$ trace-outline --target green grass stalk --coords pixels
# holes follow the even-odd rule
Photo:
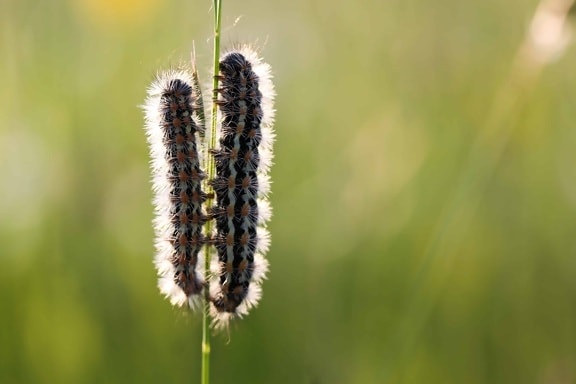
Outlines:
[[[211,114],[211,122],[208,149],[212,149],[216,147],[217,109],[216,101],[218,96],[217,90],[218,86],[220,47],[221,15],[221,0],[213,0],[214,14],[214,49],[213,53],[214,57],[213,70],[213,94]],[[205,290],[205,295],[203,315],[202,336],[202,353],[201,376],[201,384],[209,384],[210,380],[210,354],[211,350],[210,343],[209,311],[210,301],[210,293],[208,285]],[[205,255],[205,281],[209,282],[210,265],[212,254],[212,248],[207,244]],[[215,175],[215,163],[213,157],[207,154],[207,166],[208,180],[214,179]],[[207,191],[210,197],[206,200],[206,207],[208,213],[212,207],[214,200],[214,190],[208,185]],[[212,220],[207,222],[206,232],[208,235],[212,233]]]

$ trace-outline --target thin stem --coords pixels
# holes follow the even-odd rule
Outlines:
[[[217,96],[219,67],[220,45],[221,17],[221,0],[213,0],[214,12],[215,17],[214,44],[213,89],[213,94],[211,116],[211,126],[209,138],[208,150],[216,148],[217,108],[216,100]],[[205,295],[203,316],[202,347],[201,384],[209,384],[210,350],[210,337],[209,320],[208,316],[209,312],[210,299],[209,286],[205,287]],[[205,281],[209,282],[210,267],[212,248],[208,243],[205,248]],[[214,179],[215,173],[215,164],[213,156],[207,153],[207,172],[208,180]],[[207,185],[207,192],[209,196],[206,202],[206,206],[207,212],[210,212],[214,201],[214,192],[211,186]],[[208,220],[206,227],[206,233],[209,237],[212,232],[212,221]]]

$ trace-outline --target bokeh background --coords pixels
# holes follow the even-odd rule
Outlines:
[[[576,383],[576,45],[546,51],[555,18],[528,41],[544,41],[544,51],[524,46],[538,0],[480,0],[242,1],[223,1],[223,43],[255,42],[273,68],[278,95],[273,193],[271,268],[260,306],[212,341],[212,382],[217,383],[532,383],[553,384]],[[173,308],[158,294],[153,264],[152,210],[147,148],[140,105],[156,70],[187,61],[194,42],[203,80],[210,80],[212,13],[209,0],[1,0],[0,15],[0,383],[199,383],[201,320],[196,316]]]

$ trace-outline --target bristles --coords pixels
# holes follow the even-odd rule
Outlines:
[[[204,104],[202,94],[202,90],[196,66],[194,65],[192,72],[192,83],[193,93],[196,97],[195,109],[195,116],[197,116],[197,125],[200,138],[203,138],[205,135],[205,115]]]
[[[202,233],[202,226],[207,221],[201,205],[207,197],[201,188],[202,179],[206,177],[200,168],[197,113],[200,103],[191,77],[186,71],[174,70],[159,74],[149,89],[145,107],[146,129],[151,155],[155,210],[156,255],[155,262],[158,271],[160,291],[175,305],[181,306],[187,303],[192,308],[197,307],[200,302],[203,288],[203,270],[198,270],[203,264],[201,249],[206,240]]]
[[[215,159],[217,176],[211,183],[216,195],[216,205],[211,213],[216,220],[216,234],[213,240],[219,257],[213,260],[211,268],[214,276],[210,285],[210,293],[212,300],[211,311],[216,327],[226,326],[230,318],[244,316],[252,306],[256,305],[261,295],[260,284],[267,270],[267,263],[263,256],[269,245],[269,235],[265,225],[270,216],[270,208],[265,199],[269,189],[269,179],[266,175],[271,163],[273,135],[272,131],[274,91],[269,68],[249,46],[226,53],[221,59],[219,79],[220,83],[218,104],[220,108],[221,128],[219,134],[219,148],[211,152]]]
[[[217,104],[219,108],[219,129],[216,135],[218,147],[199,149],[201,142],[211,142],[210,134],[204,135],[205,118],[199,79],[193,63],[192,71],[174,70],[159,75],[148,91],[145,109],[147,134],[150,147],[155,209],[156,256],[155,263],[158,271],[160,291],[175,305],[200,308],[204,295],[205,279],[209,279],[210,314],[213,318],[213,325],[219,328],[227,326],[230,319],[243,316],[258,303],[261,295],[260,285],[268,270],[268,264],[264,257],[270,245],[270,236],[265,226],[272,213],[267,198],[270,188],[270,180],[267,173],[271,165],[274,135],[272,129],[274,112],[272,104],[275,95],[269,68],[251,48],[244,46],[227,53],[221,58]],[[204,185],[205,174],[202,170],[205,155],[213,156],[216,175]],[[210,271],[204,271],[204,246],[214,247],[217,255],[211,258]],[[214,198],[214,205],[206,213],[201,205],[209,198]],[[214,230],[203,234],[203,225],[210,220],[214,220]],[[202,189],[203,185],[210,187],[215,191],[207,195]]]

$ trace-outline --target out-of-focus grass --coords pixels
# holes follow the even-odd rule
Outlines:
[[[278,97],[276,164],[273,169],[271,272],[260,307],[232,328],[230,336],[214,338],[212,379],[214,383],[568,383],[576,381],[576,151],[576,73],[576,49],[569,47],[563,58],[547,67],[519,110],[513,111],[511,133],[482,190],[468,189],[454,201],[464,173],[474,180],[474,169],[467,169],[469,153],[506,78],[537,1],[368,1],[341,3],[322,1],[224,2],[224,42],[258,41],[275,72]],[[200,374],[199,318],[173,310],[155,289],[147,151],[139,106],[156,69],[187,59],[194,39],[201,68],[210,66],[210,1],[62,1],[7,1],[0,7],[0,383],[56,383],[196,382]]]

